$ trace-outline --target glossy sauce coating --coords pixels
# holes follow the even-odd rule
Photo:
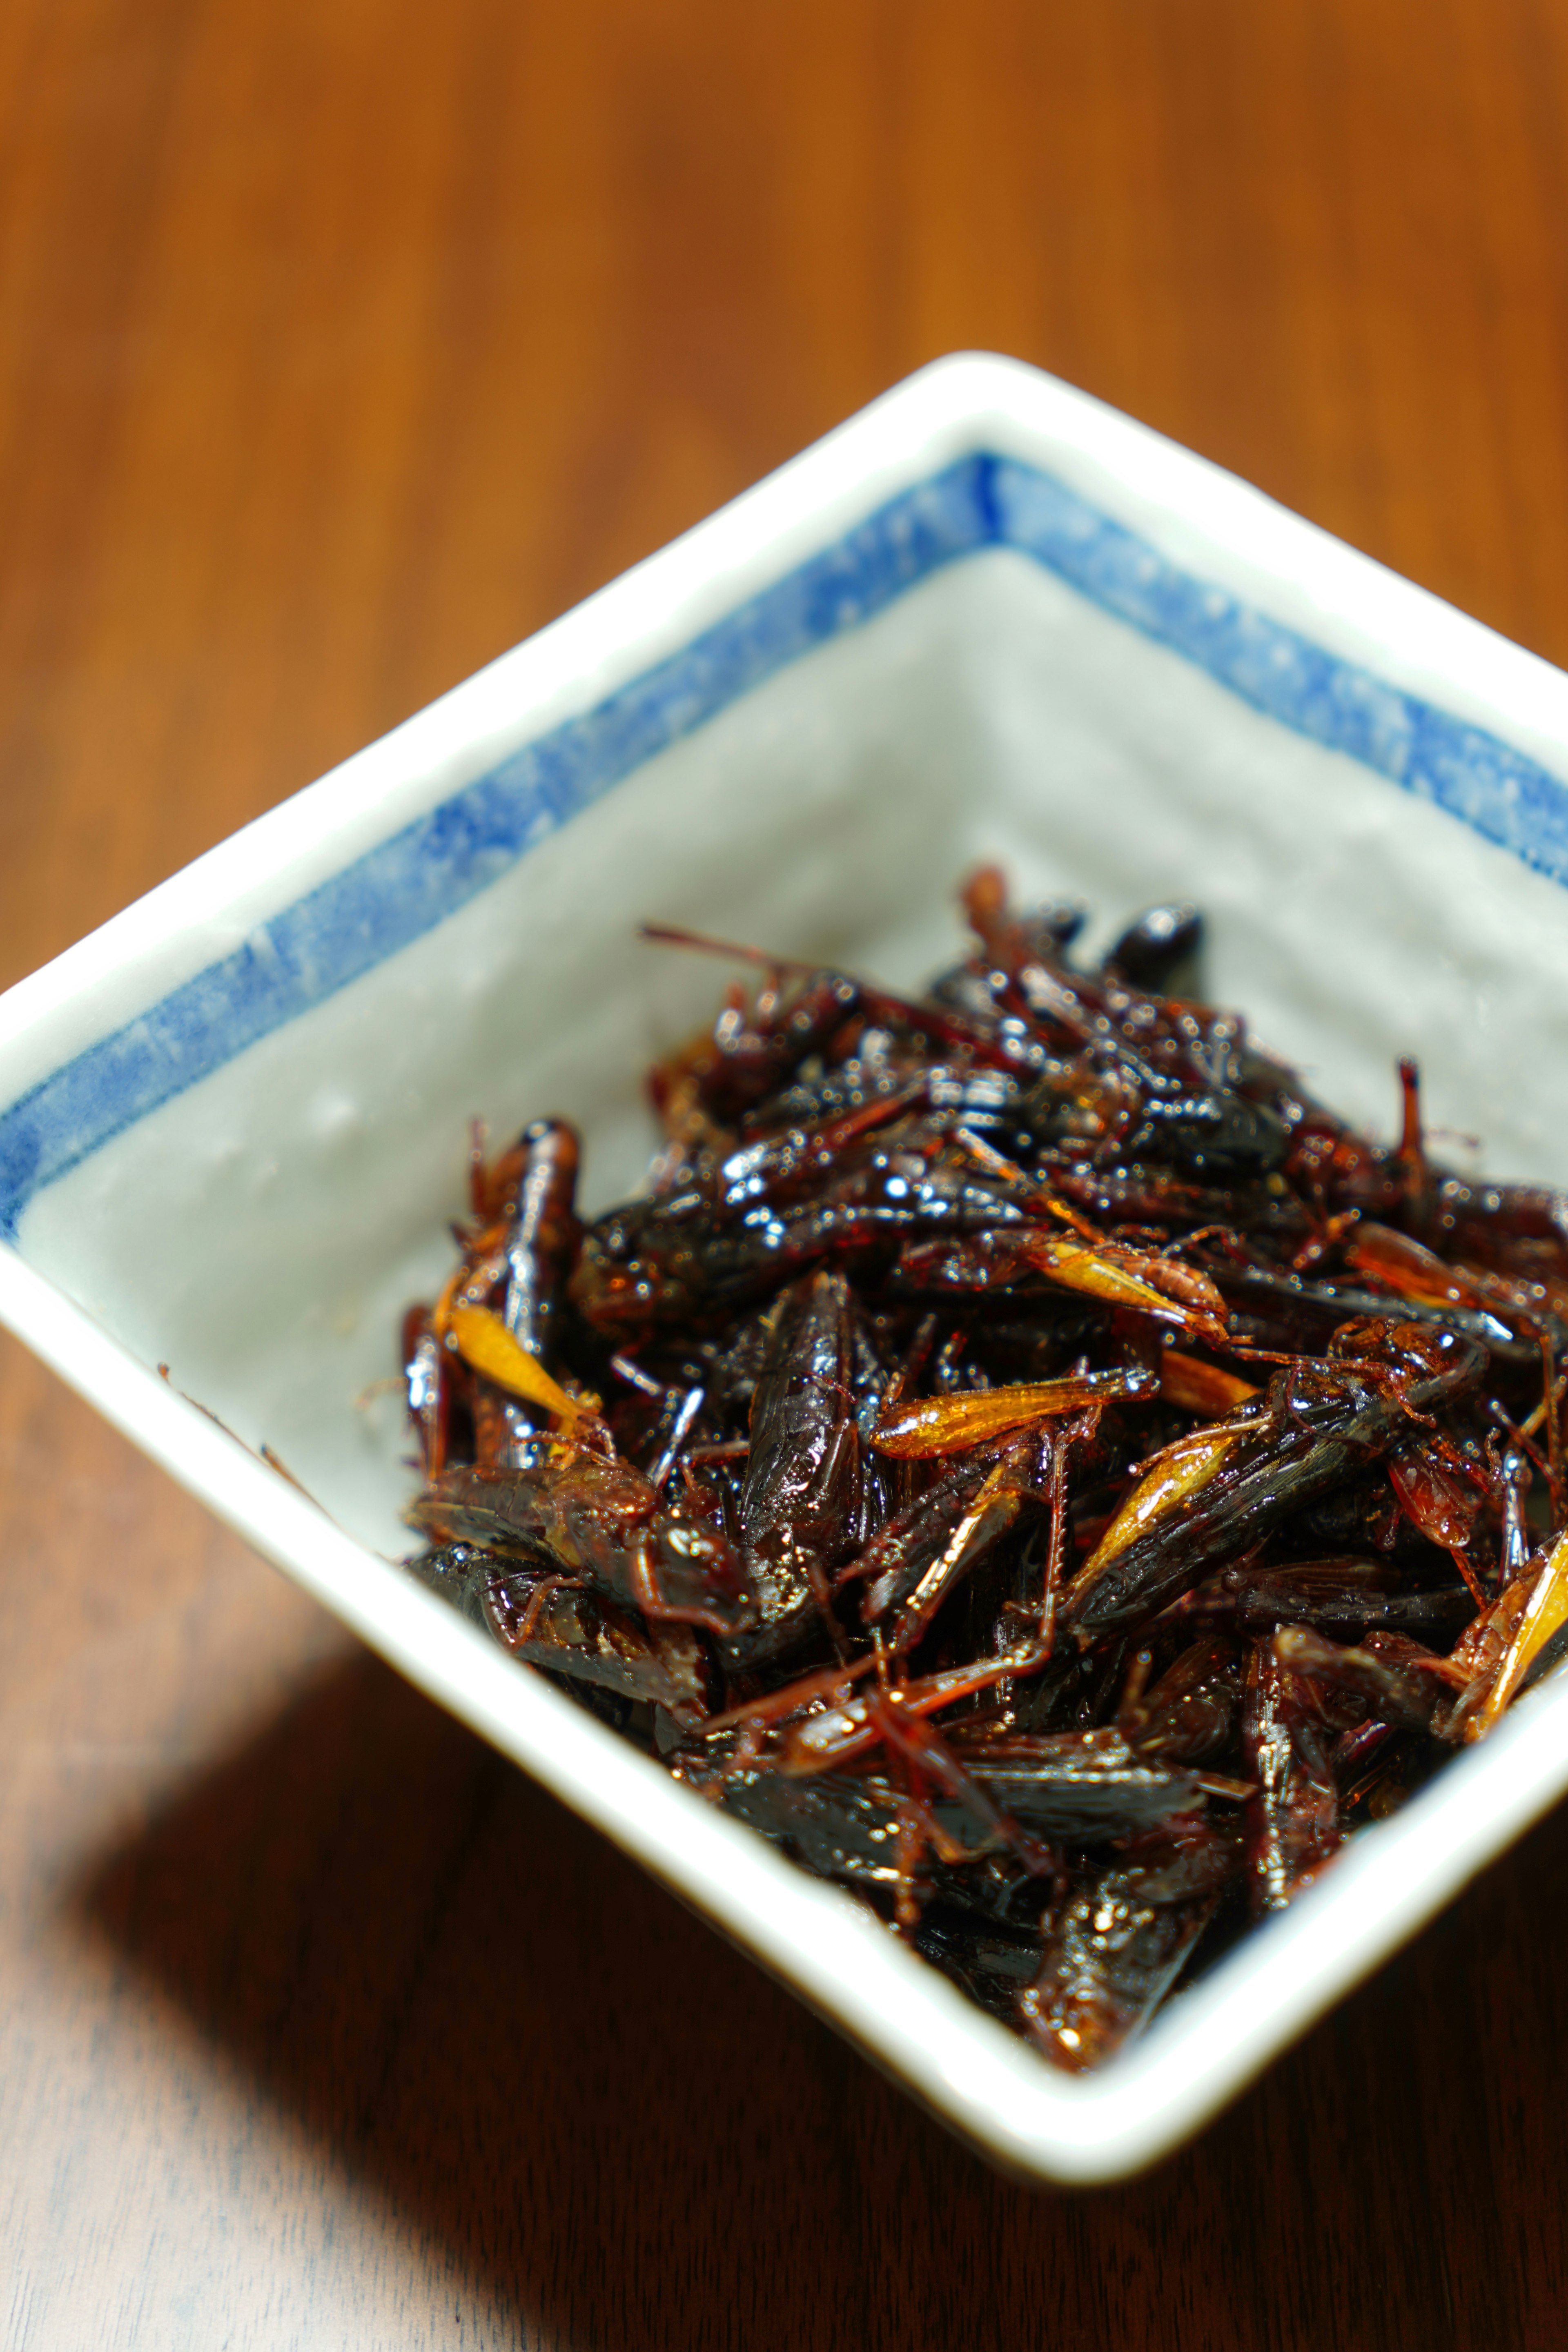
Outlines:
[[[578,1140],[560,1118],[538,1119],[492,1160],[476,1148],[458,1262],[437,1298],[405,1319],[403,1361],[425,1485],[408,1517],[431,1547],[416,1567],[456,1607],[804,1865],[855,1889],[889,1926],[1068,2071],[1102,2063],[1144,2028],[1173,1985],[1256,1919],[1289,1904],[1461,1744],[1485,1736],[1568,1653],[1568,1202],[1542,1190],[1463,1183],[1432,1163],[1414,1065],[1391,1076],[1389,1140],[1353,1133],[1224,1011],[1159,987],[1193,968],[1202,920],[1190,906],[1149,909],[1099,967],[1072,962],[1073,911],[1016,908],[993,868],[963,889],[974,950],[916,999],[841,972],[665,931],[658,947],[727,954],[740,971],[714,1022],[651,1074],[666,1140],[640,1195],[584,1223],[577,1210]]]

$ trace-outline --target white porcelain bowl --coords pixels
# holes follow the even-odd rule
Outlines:
[[[527,1672],[401,1572],[406,1442],[396,1399],[354,1403],[394,1364],[399,1311],[439,1284],[476,1112],[500,1135],[546,1111],[581,1122],[595,1206],[634,1184],[650,1145],[639,1080],[649,1056],[710,1010],[721,971],[637,941],[639,920],[686,922],[914,984],[954,950],[953,877],[979,856],[1001,857],[1025,892],[1083,898],[1110,928],[1155,898],[1193,898],[1210,917],[1209,984],[1342,1108],[1387,1133],[1398,1052],[1420,1055],[1433,1119],[1481,1139],[1493,1173],[1568,1176],[1568,1091],[1552,1082],[1568,1046],[1568,679],[1160,437],[1017,363],[959,357],[927,369],[700,527],[149,896],[0,1001],[0,1317],[122,1430],[374,1646],[701,1910],[995,2159],[1026,2174],[1090,2182],[1136,2170],[1173,2147],[1544,1810],[1568,1784],[1568,1683],[1545,1687],[1400,1816],[1359,1840],[1289,1913],[1251,1937],[1097,2078],[1065,2080],[909,1953],[846,1895],[809,1879]],[[182,1399],[179,1389],[289,1463],[321,1511]]]

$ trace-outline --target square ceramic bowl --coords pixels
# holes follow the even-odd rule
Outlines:
[[[469,1117],[500,1135],[547,1111],[582,1124],[592,1206],[634,1185],[651,1143],[639,1078],[651,1055],[711,1013],[721,970],[638,942],[645,919],[715,929],[912,984],[954,952],[953,878],[981,856],[1003,859],[1025,893],[1082,898],[1110,928],[1155,898],[1193,898],[1210,917],[1209,986],[1352,1116],[1389,1131],[1398,1052],[1420,1055],[1433,1119],[1482,1139],[1487,1167],[1514,1178],[1568,1175],[1568,1093],[1527,1084],[1568,1050],[1568,679],[1152,433],[1019,364],[962,357],[929,368],[689,534],[130,908],[0,1003],[0,1317],[122,1430],[387,1658],[707,1915],[993,2158],[1024,2174],[1087,2182],[1127,2174],[1167,2152],[1558,1797],[1568,1781],[1568,1682],[1546,1685],[1407,1811],[1359,1840],[1288,1914],[1257,1933],[1097,2078],[1065,2080],[907,1951],[847,1895],[809,1879],[531,1675],[402,1573],[406,1441],[396,1400],[354,1401],[395,1367],[399,1311],[439,1285],[462,1196]],[[288,1461],[319,1509],[177,1393]]]

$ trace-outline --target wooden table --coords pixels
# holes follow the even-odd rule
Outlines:
[[[0,978],[16,978],[156,880],[707,510],[928,356],[964,344],[1019,352],[1176,436],[1552,658],[1568,660],[1568,16],[1546,0],[800,0],[787,8],[652,0],[13,0],[0,15]],[[4,1620],[0,1727],[0,2328],[5,2347],[1556,2347],[1565,2340],[1567,1816],[1544,1826],[1177,2161],[1136,2186],[1089,2196],[1034,2194],[996,2179],[710,1933],[326,1622],[8,1344],[0,1348]]]

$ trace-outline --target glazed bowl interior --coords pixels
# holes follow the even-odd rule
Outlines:
[[[1568,942],[1558,886],[1338,754],[1291,732],[1009,549],[989,549],[943,567],[868,623],[804,654],[577,813],[446,919],[154,1108],[34,1196],[19,1222],[22,1253],[126,1345],[254,1446],[268,1444],[341,1524],[383,1554],[406,1548],[398,1515],[411,1485],[399,1404],[374,1386],[395,1371],[401,1311],[437,1288],[451,1263],[447,1222],[463,1210],[470,1120],[503,1140],[531,1117],[564,1115],[584,1129],[588,1202],[598,1208],[636,1188],[657,1137],[642,1083],[649,1062],[711,1014],[734,967],[645,942],[640,923],[673,922],[915,986],[960,950],[953,884],[980,857],[1000,858],[1025,895],[1080,899],[1096,918],[1088,948],[1152,899],[1190,897],[1206,909],[1208,988],[1306,1071],[1327,1099],[1386,1134],[1395,1115],[1395,1055],[1419,1054],[1434,1118],[1482,1141],[1488,1168],[1513,1174],[1568,1166],[1568,1101],[1516,1085],[1516,1069],[1552,1066],[1568,1003]]]

